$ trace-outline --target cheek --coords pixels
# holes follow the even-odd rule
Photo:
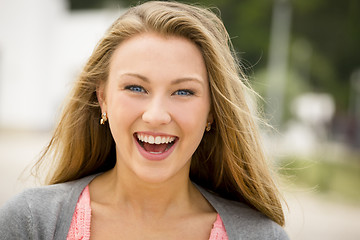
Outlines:
[[[141,114],[143,104],[142,101],[136,100],[130,98],[124,94],[116,94],[118,95],[111,96],[109,97],[108,106],[108,116],[110,124],[113,122],[115,126],[114,127],[118,128],[122,126],[129,128],[129,124],[130,124],[136,120]]]
[[[192,101],[188,103],[179,105],[175,107],[173,112],[176,117],[174,117],[179,123],[179,124],[183,126],[183,129],[187,130],[189,132],[193,132],[199,129],[199,131],[202,135],[203,126],[204,128],[205,126],[209,112],[210,107],[208,102],[203,100],[198,100],[200,101]]]

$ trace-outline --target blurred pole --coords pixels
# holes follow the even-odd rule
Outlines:
[[[349,115],[355,117],[355,144],[356,146],[360,146],[360,69],[359,69],[352,73],[350,81],[350,109],[349,107],[350,112]]]
[[[267,86],[267,102],[266,113],[272,125],[277,128],[282,124],[285,91],[288,60],[289,44],[291,20],[291,6],[288,0],[275,0],[273,8],[270,38],[269,56],[267,74],[268,81]]]

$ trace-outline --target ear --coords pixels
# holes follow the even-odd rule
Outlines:
[[[96,91],[97,98],[102,112],[106,112],[107,110],[107,108],[105,98],[105,84],[101,83],[100,84],[97,88]]]

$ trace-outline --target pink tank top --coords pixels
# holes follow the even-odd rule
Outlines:
[[[75,211],[72,220],[71,224],[70,229],[67,236],[67,240],[89,240],[90,238],[91,211],[90,199],[90,195],[88,186],[87,185],[81,194],[77,203]],[[228,240],[225,228],[221,218],[218,213],[216,221],[213,224],[213,228],[212,228],[209,240]]]

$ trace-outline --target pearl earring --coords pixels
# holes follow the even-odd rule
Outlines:
[[[208,133],[211,129],[211,124],[209,121],[206,125],[205,131],[206,130]]]
[[[100,124],[103,125],[104,125],[107,120],[107,113],[105,112],[103,113],[102,114],[102,118],[100,120]]]

